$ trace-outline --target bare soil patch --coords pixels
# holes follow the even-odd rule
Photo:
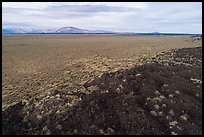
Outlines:
[[[148,134],[154,134],[158,135],[163,134],[179,134],[183,135],[196,134],[202,134],[202,47],[190,48],[176,49],[158,54],[153,57],[144,57],[139,60],[140,64],[127,68],[106,72],[110,68],[104,68],[104,72],[102,71],[99,75],[96,70],[92,72],[97,76],[90,77],[80,84],[79,88],[72,87],[68,83],[66,86],[59,83],[53,86],[49,92],[44,92],[39,95],[33,97],[29,100],[22,100],[5,108],[2,112],[3,119],[2,124],[2,128],[3,134],[44,134],[48,135],[53,134],[114,134],[118,135],[123,134],[137,134],[141,135]],[[70,65],[79,69],[86,66],[78,60],[78,63]],[[77,79],[76,75],[73,79]]]

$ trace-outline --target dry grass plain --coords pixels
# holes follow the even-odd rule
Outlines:
[[[131,69],[136,65],[142,65],[143,61],[160,53],[166,51],[173,49],[189,48],[201,46],[203,41],[194,41],[193,43],[191,38],[186,36],[179,37],[157,36],[127,36],[105,35],[2,35],[2,106],[3,110],[7,109],[11,106],[21,101],[25,104],[29,105],[29,102],[42,101],[38,98],[49,99],[53,93],[62,93],[68,95],[65,97],[81,100],[77,95],[80,94],[92,94],[93,92],[98,90],[96,86],[91,86],[87,89],[84,85],[93,80],[102,76],[102,74],[109,72],[114,72]],[[27,132],[26,134],[59,134],[59,131],[53,130],[53,133],[44,126],[45,130],[37,132],[35,130]],[[88,134],[88,132],[81,132],[79,133],[75,130],[64,133],[62,134]],[[111,128],[107,127],[107,134],[114,134]],[[67,106],[72,107],[77,102],[69,102]],[[38,119],[40,115],[34,115],[32,116]],[[164,131],[164,133],[172,133],[169,131]],[[159,134],[159,130],[154,132]],[[61,130],[61,124],[58,129]],[[57,94],[57,98],[60,95],[62,94]],[[49,114],[53,113],[48,110]],[[34,105],[38,106],[41,104],[36,104]],[[12,131],[15,135],[16,131]],[[149,134],[153,134],[150,131]],[[127,134],[125,131],[123,133]],[[95,134],[91,132],[90,134]]]

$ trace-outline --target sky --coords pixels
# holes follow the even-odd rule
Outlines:
[[[202,2],[136,2],[2,2],[2,28],[18,28],[39,29],[58,28],[67,26],[71,26],[78,27],[83,29],[96,30],[106,30],[120,32],[164,32],[187,33],[202,33]]]

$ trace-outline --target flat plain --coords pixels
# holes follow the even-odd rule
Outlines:
[[[106,35],[41,35],[2,35],[2,95],[3,133],[6,134],[115,134],[201,134],[202,116],[201,118],[202,92],[202,66],[201,51],[202,40],[194,41],[188,36],[172,37],[174,36],[128,36]],[[186,79],[192,83],[191,87],[185,85]],[[175,73],[180,77],[174,77]],[[20,119],[14,120],[16,116]],[[195,92],[190,94],[190,90]],[[192,102],[195,106],[191,106]],[[179,107],[175,107],[177,103]]]

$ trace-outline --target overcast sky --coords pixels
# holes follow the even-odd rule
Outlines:
[[[202,33],[202,2],[173,2],[169,3],[165,2],[164,3],[158,2],[103,2],[46,2],[3,2],[2,5],[2,20],[3,28],[9,28],[13,27],[18,28],[58,28],[66,26],[73,26],[86,29],[95,30],[106,30],[126,32],[171,32],[194,33]]]

